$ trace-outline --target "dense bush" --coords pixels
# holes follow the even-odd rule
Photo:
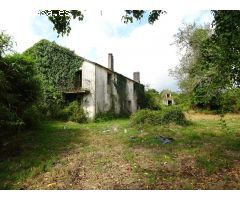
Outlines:
[[[221,99],[221,110],[225,112],[232,112],[236,113],[240,112],[240,89],[230,89],[226,91],[225,90],[225,94],[224,92]]]
[[[179,109],[172,107],[159,111],[147,110],[149,109],[140,110],[135,113],[131,116],[131,121],[132,125],[141,125],[145,124],[154,125],[158,125],[174,123],[180,125],[184,125],[188,122],[187,121],[183,112]]]
[[[161,124],[162,122],[162,112],[160,111],[154,111],[147,109],[142,109],[144,110],[140,110],[135,113],[131,115],[130,119],[132,124],[134,125],[138,125],[149,124],[154,125]]]
[[[171,107],[169,108],[168,108],[163,111],[162,122],[164,124],[174,123],[179,125],[183,125],[186,124],[187,121],[185,116],[183,112],[178,108]]]
[[[87,117],[85,112],[80,103],[76,101],[72,101],[68,106],[66,106],[62,109],[58,111],[56,118],[62,120],[68,120],[76,122],[81,123],[87,122]]]
[[[5,57],[0,59],[0,109],[1,114],[0,125],[1,127],[10,128],[22,126],[28,122],[23,121],[23,116],[26,110],[30,108],[34,103],[36,103],[40,94],[40,82],[34,69],[34,64],[30,58],[17,54],[13,54],[15,55]]]

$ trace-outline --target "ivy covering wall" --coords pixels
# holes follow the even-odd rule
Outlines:
[[[43,39],[24,52],[23,54],[31,57],[34,61],[36,69],[40,77],[42,84],[43,98],[42,102],[43,106],[50,116],[54,115],[61,105],[63,101],[62,92],[74,88],[74,82],[75,74],[79,69],[82,65],[84,59],[77,55],[72,51],[64,47],[58,45],[54,42],[51,42],[47,40]]]
[[[139,108],[140,106],[140,109],[145,108],[147,103],[146,97],[145,94],[144,85],[134,82],[134,91],[137,97],[137,104]]]
[[[123,115],[124,115],[128,113],[127,107],[126,106],[127,94],[126,90],[127,80],[125,77],[120,74],[116,74],[116,80],[114,81],[114,85],[116,89],[118,96],[119,99],[118,99],[120,107],[120,113],[118,114]]]
[[[38,71],[42,76],[42,78],[46,84],[60,90],[65,90],[73,88],[75,74],[79,69],[82,65],[83,59],[77,55],[72,51],[64,47],[58,45],[54,42],[49,41],[44,39],[35,44],[30,48],[23,53],[30,56],[34,59]]]

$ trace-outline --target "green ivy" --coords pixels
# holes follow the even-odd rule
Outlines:
[[[54,42],[51,42],[47,40],[43,39],[24,52],[23,54],[30,56],[34,60],[36,68],[41,77],[43,94],[43,106],[46,111],[47,115],[53,116],[55,112],[59,107],[63,101],[62,92],[74,88],[74,82],[75,74],[79,69],[82,65],[84,59],[78,56],[72,51],[64,47],[58,45]]]
[[[134,82],[134,90],[137,97],[137,104],[140,108],[141,109],[146,108],[147,102],[147,100],[145,94],[144,85]]]
[[[118,94],[120,107],[120,114],[125,114],[129,112],[127,109],[126,104],[127,95],[126,90],[127,80],[124,76],[120,74],[116,74],[117,76],[117,78],[114,83],[116,89]]]

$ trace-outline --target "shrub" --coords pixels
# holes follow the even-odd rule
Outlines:
[[[37,126],[40,124],[42,117],[41,112],[37,106],[35,105],[25,110],[23,114],[22,118],[24,122],[26,127],[29,128]]]
[[[134,125],[138,125],[149,124],[154,125],[161,124],[162,122],[162,112],[160,111],[154,111],[147,109],[142,109],[144,110],[140,110],[133,114],[130,119],[131,119],[131,123]]]
[[[131,121],[132,125],[142,125],[146,124],[153,125],[160,125],[174,123],[179,125],[183,125],[187,124],[187,121],[183,112],[178,108],[175,108],[171,107],[160,111],[154,111],[146,109],[138,111],[131,116]]]
[[[36,103],[40,95],[40,82],[37,76],[37,74],[34,68],[34,64],[30,58],[18,54],[13,55],[4,57],[5,58],[0,59],[0,96],[1,122],[0,126],[4,129],[14,129],[15,126],[16,130],[25,125],[23,117],[24,113]]]
[[[68,120],[80,123],[87,122],[87,117],[85,113],[83,108],[82,108],[80,103],[76,101],[74,101],[70,103],[70,104],[59,111],[58,111],[57,115],[57,119],[64,120]]]
[[[112,111],[109,111],[105,112],[98,112],[96,116],[95,117],[95,122],[101,122],[105,121],[112,120],[118,117],[118,115],[117,115]]]
[[[171,108],[166,109],[163,111],[162,122],[162,123],[166,124],[173,123],[180,125],[182,125],[186,124],[187,121],[185,116],[183,112],[178,108],[171,107]]]

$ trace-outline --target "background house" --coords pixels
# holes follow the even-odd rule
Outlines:
[[[165,91],[162,91],[161,95],[162,101],[163,104],[167,106],[170,106],[174,104],[174,99],[172,97],[171,91],[167,90],[163,90]]]

